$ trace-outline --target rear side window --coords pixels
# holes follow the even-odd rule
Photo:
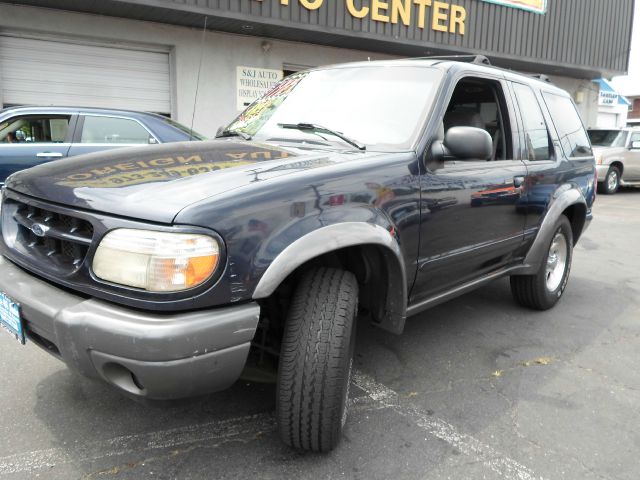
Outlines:
[[[544,91],[543,96],[556,127],[563,150],[567,157],[578,157],[591,156],[592,152],[589,140],[574,104],[568,97],[561,96]]]
[[[136,121],[129,119],[109,117],[91,116],[86,116],[84,120],[84,125],[81,138],[81,143],[120,144],[150,144],[150,133]]]
[[[548,160],[553,158],[553,148],[541,108],[531,88],[525,85],[514,83],[513,86],[521,113],[525,138],[526,158],[531,161],[540,160]]]

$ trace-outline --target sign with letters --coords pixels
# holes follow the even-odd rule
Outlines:
[[[346,10],[351,17],[364,20],[368,19],[378,22],[410,26],[415,25],[421,29],[429,28],[435,31],[452,34],[464,35],[467,12],[464,6],[444,1],[432,0],[344,0]],[[332,2],[323,0],[274,0],[287,7],[292,3],[298,3],[302,7],[310,11],[314,11],[329,7]]]
[[[243,110],[257,99],[276,85],[283,77],[283,73],[281,70],[267,69],[244,66],[237,66],[237,110]]]
[[[509,7],[518,8],[540,14],[545,14],[547,9],[547,0],[483,0],[483,1]]]

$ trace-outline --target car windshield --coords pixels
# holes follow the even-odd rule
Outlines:
[[[191,137],[196,140],[206,140],[205,136],[193,130],[188,127],[169,118],[163,117],[162,120],[167,123],[176,128],[182,131]]]
[[[438,69],[422,66],[385,67],[381,66],[334,68],[297,73],[286,78],[266,94],[251,105],[233,122],[226,129],[230,131],[239,131],[263,141],[340,146],[355,148],[353,142],[370,150],[394,151],[409,150],[415,142],[428,111],[432,105],[442,74]]]
[[[593,146],[618,147],[625,147],[627,133],[619,130],[589,130],[588,133]]]

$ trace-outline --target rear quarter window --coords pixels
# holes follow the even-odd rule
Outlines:
[[[566,156],[572,158],[590,156],[593,154],[591,148],[590,142],[581,120],[573,103],[570,98],[547,92],[543,92],[543,97],[551,115],[559,137],[562,148]]]

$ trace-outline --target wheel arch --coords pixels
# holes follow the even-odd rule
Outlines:
[[[580,237],[586,224],[587,207],[587,203],[582,193],[578,187],[566,184],[559,188],[553,196],[553,200],[548,209],[543,219],[535,239],[524,260],[522,269],[517,272],[517,274],[531,274],[535,273],[545,257],[548,245],[554,233],[554,227],[561,215],[565,215],[569,220],[571,225],[574,245]]]
[[[392,233],[378,225],[365,222],[345,222],[325,226],[308,233],[287,246],[272,262],[261,277],[251,297],[255,300],[266,299],[274,293],[284,282],[314,266],[339,266],[353,272],[364,287],[360,289],[360,303],[370,311],[372,319],[379,327],[394,333],[402,333],[406,316],[408,289],[404,263],[398,242]]]
[[[624,166],[623,162],[619,160],[614,160],[616,161],[612,161],[609,165],[609,168],[614,167],[618,169],[620,174],[620,177],[622,177],[624,170]]]

